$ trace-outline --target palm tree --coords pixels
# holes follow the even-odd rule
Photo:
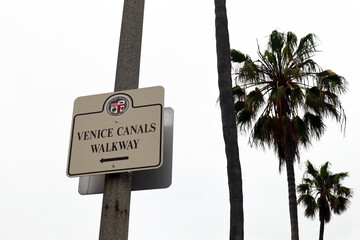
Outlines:
[[[293,32],[283,33],[274,30],[270,35],[266,50],[262,54],[258,45],[258,60],[254,61],[248,56],[236,50],[231,50],[231,59],[234,64],[235,84],[233,90],[236,118],[240,131],[250,130],[250,146],[273,147],[279,158],[279,171],[285,163],[287,172],[289,206],[291,229],[291,240],[299,240],[298,228],[297,205],[294,166],[295,159],[299,159],[299,146],[310,146],[312,137],[319,139],[325,130],[324,117],[333,117],[343,126],[346,118],[338,96],[346,91],[346,80],[330,70],[323,70],[312,58],[317,51],[317,37],[313,34],[309,34],[299,40]]]
[[[215,7],[216,43],[217,57],[218,81],[220,96],[219,100],[220,102],[223,130],[223,136],[225,144],[225,149],[227,160],[227,167],[230,202],[230,240],[243,240],[244,236],[243,200],[241,168],[239,158],[239,153],[237,139],[237,131],[234,110],[234,104],[232,94],[232,85],[231,70],[230,51],[228,27],[226,8],[226,0],[215,0]]]
[[[342,185],[341,182],[344,178],[348,177],[348,173],[344,172],[333,174],[329,169],[330,162],[327,162],[321,166],[319,170],[314,167],[311,162],[307,161],[306,170],[301,184],[297,185],[297,190],[300,195],[298,200],[298,204],[302,203],[305,208],[305,216],[307,217],[314,218],[317,212],[319,212],[320,227],[319,240],[323,240],[324,232],[324,224],[329,222],[331,218],[331,213],[340,214],[347,210],[352,196],[352,190]]]

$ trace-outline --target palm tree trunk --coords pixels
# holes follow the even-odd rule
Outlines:
[[[290,215],[291,231],[291,240],[299,240],[298,226],[297,205],[296,188],[295,183],[294,162],[294,158],[290,152],[289,148],[288,147],[285,151],[285,157],[287,173],[288,188],[289,208]]]
[[[230,202],[230,240],[244,240],[243,200],[241,168],[240,164],[237,137],[237,130],[234,111],[234,105],[232,93],[231,63],[230,56],[230,49],[228,27],[226,9],[226,0],[215,0],[215,7],[216,41],[217,58],[218,78],[218,82],[220,94],[220,102],[223,130],[223,136],[225,144],[225,149],[227,160],[227,167]]]
[[[324,218],[321,218],[320,221],[320,227],[319,240],[323,240],[324,232],[324,228],[325,222]]]

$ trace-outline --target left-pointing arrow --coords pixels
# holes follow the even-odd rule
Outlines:
[[[100,161],[101,163],[114,161],[127,160],[130,158],[127,156],[123,157],[111,158],[102,158]]]

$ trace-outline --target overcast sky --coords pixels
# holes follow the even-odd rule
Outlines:
[[[0,183],[0,239],[98,239],[102,200],[102,195],[78,195],[78,179],[66,177],[66,168],[74,99],[81,96],[113,92],[123,1],[117,0],[13,0],[0,2],[0,110],[0,160],[1,164]],[[145,3],[145,10],[140,79],[140,88],[160,85],[165,88],[165,106],[174,108],[175,113],[173,163],[173,183],[168,189],[132,192],[129,240],[155,239],[159,240],[228,239],[229,225],[229,209],[226,167],[219,108],[216,101],[218,96],[215,42],[214,1],[194,0],[152,0]],[[359,142],[360,129],[359,124],[358,90],[360,86],[358,72],[360,7],[357,1],[313,0],[265,0],[243,1],[227,0],[231,47],[256,57],[257,39],[261,47],[265,47],[266,39],[272,30],[293,31],[299,38],[308,33],[315,33],[320,39],[319,53],[315,58],[324,69],[331,69],[346,78],[349,83],[348,92],[341,99],[348,118],[345,136],[333,121],[327,120],[327,131],[319,142],[314,141],[312,147],[302,151],[301,163],[295,164],[296,183],[300,183],[306,159],[318,166],[329,160],[333,172],[350,171],[350,178],[343,183],[355,190],[350,209],[340,216],[336,215],[325,227],[326,240],[358,239],[360,210],[359,187],[360,183]],[[253,149],[247,145],[248,139],[246,135],[238,137],[244,185],[245,240],[273,240],[290,239],[290,234],[286,172],[278,173],[278,161],[272,150]],[[317,239],[320,221],[303,218],[303,207],[298,207],[300,239]]]

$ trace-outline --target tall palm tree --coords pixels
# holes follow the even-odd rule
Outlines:
[[[317,212],[319,213],[320,227],[319,240],[323,240],[324,232],[324,225],[330,221],[332,211],[336,214],[340,214],[347,210],[352,196],[352,190],[342,185],[341,182],[344,178],[348,177],[348,173],[344,172],[333,174],[329,169],[330,162],[327,162],[321,166],[319,170],[314,167],[311,162],[307,161],[306,170],[301,184],[297,185],[297,190],[300,195],[298,200],[298,204],[302,203],[305,208],[305,216],[312,218],[314,218]]]
[[[243,201],[241,169],[239,158],[239,153],[237,139],[237,131],[234,110],[234,104],[232,94],[232,85],[231,70],[230,51],[228,27],[226,8],[226,0],[215,0],[215,14],[216,36],[217,63],[218,73],[218,83],[220,94],[220,102],[223,130],[223,136],[225,144],[225,149],[227,160],[227,167],[230,202],[230,240],[244,240],[244,235]]]
[[[235,83],[233,90],[237,123],[241,131],[250,130],[250,140],[251,146],[273,147],[279,157],[279,171],[285,163],[287,172],[289,206],[291,229],[291,240],[299,240],[298,228],[297,205],[294,166],[295,159],[299,159],[299,149],[301,145],[306,147],[310,145],[312,136],[319,140],[325,129],[324,117],[334,117],[342,126],[346,119],[338,95],[346,92],[346,80],[330,70],[323,70],[312,58],[317,51],[317,37],[313,34],[309,34],[299,40],[293,32],[283,33],[274,30],[269,37],[267,48],[263,53],[258,46],[258,60],[254,61],[248,56],[236,50],[231,50],[231,59],[234,65]]]

